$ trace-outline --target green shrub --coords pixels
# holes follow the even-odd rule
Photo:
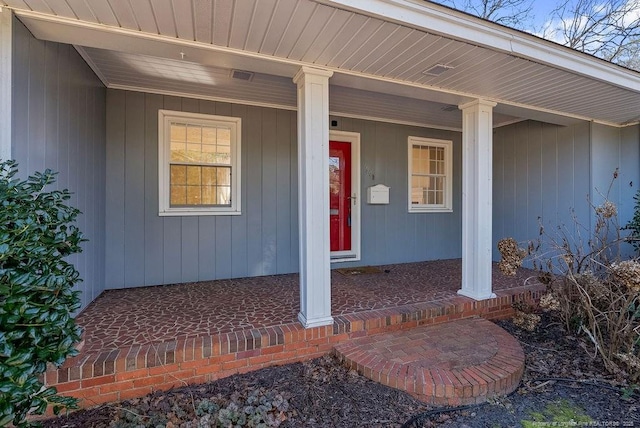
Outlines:
[[[28,414],[43,414],[50,403],[57,414],[63,407],[74,408],[76,403],[75,399],[57,396],[55,388],[44,386],[40,379],[49,364],[61,365],[66,358],[78,354],[73,345],[80,340],[81,331],[71,315],[80,307],[79,292],[72,289],[80,281],[78,271],[65,259],[70,255],[81,251],[82,234],[73,224],[80,211],[65,204],[71,196],[68,190],[44,191],[45,187],[55,182],[55,173],[49,170],[32,175],[26,180],[16,179],[17,167],[15,161],[0,162],[0,427],[12,423],[17,426],[29,425],[25,420]]]
[[[611,373],[633,382],[640,380],[640,258],[626,259],[620,248],[630,239],[623,236],[619,225],[617,207],[608,198],[608,192],[600,205],[592,204],[593,216],[593,230],[581,225],[574,215],[572,227],[559,226],[556,233],[547,234],[541,226],[538,241],[528,242],[526,250],[518,247],[517,242],[508,238],[500,241],[498,248],[502,256],[500,267],[503,273],[513,275],[525,256],[531,260],[535,268],[539,270],[539,280],[547,285],[547,293],[540,300],[540,309],[550,311],[558,317],[569,334],[580,334],[593,345],[594,351]],[[530,321],[534,311],[515,307],[520,319],[515,320],[526,327],[536,328]],[[546,241],[547,247],[540,252],[542,240]],[[640,232],[640,212],[637,213]],[[615,171],[613,181],[618,177]]]
[[[638,254],[640,256],[640,189],[634,197],[635,202],[634,209],[634,216],[625,227],[626,230],[630,230],[629,236],[627,238],[628,242],[630,242],[633,246]]]

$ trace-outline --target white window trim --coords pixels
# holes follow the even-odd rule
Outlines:
[[[241,215],[241,163],[240,159],[241,151],[241,118],[165,110],[158,110],[158,127],[159,193],[159,216],[196,216],[219,215]],[[170,134],[170,125],[171,121],[184,121],[190,123],[206,125],[213,125],[223,123],[231,126],[231,206],[217,207],[170,207],[170,145],[168,141]]]
[[[408,197],[408,212],[410,213],[453,212],[452,201],[453,163],[452,148],[453,144],[451,140],[444,140],[410,136],[408,139],[408,189],[407,193]],[[413,145],[429,146],[434,147],[443,147],[445,150],[445,199],[444,204],[438,205],[434,204],[430,205],[416,205],[412,204],[412,169],[413,165],[412,158],[412,149]]]

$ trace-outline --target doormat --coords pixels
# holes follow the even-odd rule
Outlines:
[[[344,275],[349,276],[367,274],[373,274],[382,273],[382,271],[376,267],[370,266],[363,266],[365,267],[343,268],[336,269],[336,271]]]

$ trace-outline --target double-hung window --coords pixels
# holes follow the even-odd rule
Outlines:
[[[228,117],[160,110],[159,115],[159,212],[160,216],[175,215],[229,215],[240,214],[240,150],[241,118]]]
[[[408,137],[408,164],[409,212],[452,212],[452,141],[415,137]]]

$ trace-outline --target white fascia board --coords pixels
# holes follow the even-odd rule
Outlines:
[[[78,53],[101,81],[105,87],[109,87],[109,81],[92,59],[87,53],[83,47],[79,45],[72,45]]]
[[[540,63],[613,84],[620,87],[640,92],[640,73],[622,67],[546,40],[444,7],[425,1],[399,0],[313,0],[319,3],[363,14],[442,36],[508,53]]]

